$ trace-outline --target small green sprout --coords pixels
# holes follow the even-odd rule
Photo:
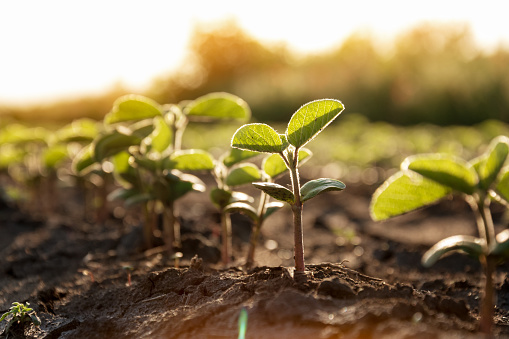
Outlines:
[[[385,182],[373,195],[370,208],[371,215],[374,220],[384,220],[431,204],[452,193],[460,194],[470,206],[474,213],[478,229],[479,237],[457,235],[441,240],[425,253],[422,259],[423,266],[429,267],[447,253],[454,251],[462,252],[477,258],[481,263],[485,275],[484,294],[480,309],[481,317],[479,327],[480,331],[488,336],[492,334],[494,296],[493,277],[496,265],[506,260],[509,256],[509,229],[496,235],[490,210],[490,202],[495,201],[509,208],[509,167],[507,161],[509,150],[509,138],[500,135],[492,141],[484,154],[468,162],[460,158],[445,154],[426,154],[411,156],[405,159],[401,166],[401,171],[388,178]]]
[[[0,318],[0,322],[5,320],[8,321],[7,325],[4,330],[4,333],[7,334],[12,331],[11,327],[16,327],[24,331],[26,325],[32,324],[36,326],[40,326],[41,322],[35,311],[31,308],[29,308],[29,304],[28,302],[25,304],[17,302],[13,302],[11,307],[9,311],[3,314]],[[8,320],[6,319],[12,317]]]
[[[312,140],[342,112],[344,107],[340,101],[331,99],[324,99],[310,102],[304,105],[295,112],[290,120],[285,134],[279,134],[269,125],[257,123],[244,125],[236,131],[232,139],[231,146],[235,148],[256,152],[278,154],[289,170],[292,186],[291,190],[278,184],[270,182],[259,182],[252,184],[257,188],[276,199],[288,203],[292,208],[294,224],[295,262],[296,277],[303,274],[305,270],[303,240],[302,211],[304,202],[326,191],[339,191],[344,189],[345,185],[339,180],[324,178],[312,180],[301,186],[298,170],[299,160],[299,150]]]

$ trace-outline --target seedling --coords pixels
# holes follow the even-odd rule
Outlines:
[[[264,221],[275,212],[285,205],[281,202],[269,202],[269,196],[263,191],[261,191],[258,206],[254,206],[247,201],[238,201],[230,203],[224,208],[225,212],[239,212],[249,217],[254,222],[245,264],[246,268],[250,268],[254,263],[254,256],[257,243]],[[243,163],[231,170],[226,178],[226,183],[230,186],[235,187],[249,183],[258,180],[265,182],[271,182],[281,175],[285,173],[288,169],[280,156],[276,154],[271,154],[264,157],[260,170],[255,164],[249,163]],[[312,154],[308,149],[302,148],[299,152],[299,166],[309,159]],[[232,149],[232,154],[239,152],[248,152],[236,149]],[[235,158],[233,155],[229,158]]]
[[[25,304],[17,302],[13,302],[11,307],[9,311],[3,314],[0,318],[0,322],[6,320],[8,323],[3,332],[8,335],[9,332],[13,330],[14,327],[18,328],[20,331],[24,332],[26,326],[32,324],[36,326],[40,326],[41,322],[35,311],[30,307],[28,302]],[[10,317],[9,321],[6,319]]]
[[[94,274],[90,271],[86,269],[80,269],[79,271],[85,276],[89,276],[92,283],[96,282],[95,281]]]
[[[509,230],[505,230],[496,235],[489,207],[492,199],[509,207],[509,167],[504,167],[509,153],[509,138],[501,135],[492,141],[486,152],[479,157],[468,162],[460,158],[444,154],[427,154],[412,156],[405,159],[399,172],[390,177],[373,195],[370,208],[371,215],[374,220],[384,220],[431,204],[452,193],[460,194],[473,210],[478,230],[479,237],[457,235],[441,240],[425,253],[422,259],[423,266],[429,267],[447,253],[457,251],[465,253],[478,259],[481,263],[485,275],[484,294],[480,309],[481,317],[479,327],[481,332],[490,336],[492,331],[494,294],[493,276],[496,265],[509,258]]]
[[[290,172],[292,191],[278,184],[269,182],[259,182],[252,184],[257,188],[263,191],[275,199],[288,203],[293,211],[295,263],[296,276],[304,274],[305,270],[303,240],[302,211],[304,202],[326,191],[339,191],[345,189],[345,184],[338,180],[325,178],[312,180],[301,186],[298,170],[299,160],[299,150],[315,137],[337,117],[345,109],[339,100],[325,99],[310,102],[304,105],[295,112],[289,122],[285,134],[279,134],[269,125],[257,123],[244,125],[235,132],[231,143],[232,147],[257,152],[278,154],[281,158]]]
[[[222,121],[236,119],[246,119],[251,115],[247,104],[241,99],[228,93],[213,93],[191,101],[185,101],[178,104],[161,105],[146,97],[134,95],[123,96],[116,101],[111,112],[104,118],[105,132],[96,139],[88,151],[84,151],[81,158],[75,161],[75,168],[79,173],[95,163],[110,162],[113,166],[113,173],[116,180],[122,187],[110,194],[109,199],[123,199],[126,205],[143,204],[145,219],[144,229],[145,247],[152,247],[152,236],[156,227],[157,214],[163,212],[163,237],[170,252],[180,247],[180,227],[175,210],[175,202],[190,191],[203,192],[206,188],[201,180],[195,176],[182,172],[212,170],[214,165],[207,152],[199,150],[181,150],[183,132],[190,121]]]
[[[242,308],[240,312],[238,320],[238,324],[239,330],[238,339],[245,339],[247,330],[248,316],[247,310],[244,308]]]

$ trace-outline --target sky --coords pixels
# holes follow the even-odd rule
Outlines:
[[[184,64],[188,51],[189,36],[196,24],[216,23],[233,19],[249,34],[267,44],[284,43],[296,53],[318,53],[337,46],[354,32],[368,32],[381,41],[387,41],[420,23],[427,22],[469,24],[477,44],[492,50],[501,44],[509,48],[509,26],[506,21],[509,10],[509,1],[503,0],[470,1],[466,0],[415,1],[401,0],[370,1],[362,0],[349,1],[335,0],[293,1],[188,0],[184,1],[162,0],[44,0],[0,1],[0,104],[20,106],[50,102],[78,95],[98,94],[120,83],[132,91],[142,91],[155,77],[171,73]]]

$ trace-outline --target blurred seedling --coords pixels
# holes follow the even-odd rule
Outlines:
[[[444,154],[426,154],[411,156],[405,159],[401,165],[401,170],[386,180],[384,184],[377,189],[373,195],[370,208],[371,215],[374,220],[384,220],[431,204],[453,193],[460,195],[469,205],[474,213],[479,236],[456,235],[442,240],[429,249],[422,258],[423,266],[430,267],[445,254],[455,251],[465,253],[480,260],[484,274],[484,292],[480,307],[480,319],[479,330],[487,336],[492,336],[494,305],[494,294],[493,277],[496,266],[509,258],[509,229],[496,234],[489,204],[494,200],[509,208],[509,167],[507,161],[509,150],[509,138],[501,135],[492,141],[486,151],[480,156],[468,162],[455,156]]]
[[[345,189],[345,184],[338,180],[326,178],[312,180],[301,186],[298,169],[299,161],[299,150],[312,140],[340,114],[344,108],[340,101],[331,99],[323,99],[310,102],[304,105],[293,114],[286,130],[285,134],[279,134],[269,125],[257,123],[244,125],[235,132],[231,142],[232,147],[250,151],[275,154],[279,155],[290,172],[291,190],[281,185],[270,182],[257,182],[252,184],[257,188],[276,199],[288,203],[291,207],[293,215],[294,230],[295,270],[295,278],[303,275],[305,271],[303,237],[302,212],[304,202],[326,191],[339,191]]]
[[[246,337],[247,328],[248,320],[248,314],[246,309],[244,308],[242,308],[239,315],[238,322],[238,326],[239,330],[238,339],[245,339]]]
[[[127,273],[127,284],[125,284],[129,287],[131,287],[131,277],[133,270],[134,272],[134,267],[129,265],[126,265],[121,268]]]
[[[17,302],[13,302],[10,310],[3,314],[0,318],[0,322],[6,320],[7,324],[4,330],[4,334],[8,336],[10,332],[24,333],[26,327],[32,324],[36,326],[40,326],[41,322],[35,311],[30,307],[28,302],[25,304]]]
[[[174,261],[174,266],[175,268],[179,268],[180,264],[180,261],[183,256],[183,253],[181,252],[176,252],[171,257]]]
[[[94,274],[90,271],[86,269],[80,269],[79,272],[80,272],[85,276],[89,276],[92,283],[96,282],[95,281]]]
[[[181,150],[182,136],[188,123],[192,121],[202,122],[247,119],[250,115],[249,107],[242,99],[227,93],[212,93],[191,101],[184,101],[178,104],[161,105],[146,97],[135,95],[128,95],[117,99],[112,110],[104,119],[105,131],[75,160],[75,168],[77,172],[86,170],[96,163],[103,164],[108,161],[113,167],[113,175],[121,187],[109,195],[109,200],[122,199],[128,207],[139,204],[143,205],[145,248],[151,248],[153,235],[157,228],[158,215],[162,213],[163,219],[163,236],[165,245],[171,253],[180,247],[180,227],[175,209],[175,202],[189,192],[204,192],[205,186],[198,177],[184,172],[191,171],[208,171],[213,169],[214,165],[207,152],[200,150]]]

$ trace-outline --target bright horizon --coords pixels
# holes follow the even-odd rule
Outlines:
[[[509,1],[484,0],[480,9],[478,2],[432,0],[424,2],[396,1],[357,1],[353,2],[320,0],[306,6],[285,1],[259,1],[251,3],[230,0],[173,2],[157,0],[141,1],[127,0],[91,1],[38,0],[19,0],[0,3],[0,72],[0,104],[19,105],[45,103],[77,96],[99,94],[119,83],[132,91],[143,91],[155,77],[171,73],[184,63],[192,30],[199,23],[214,23],[233,19],[248,34],[266,44],[284,43],[293,51],[300,54],[317,53],[339,46],[345,38],[356,32],[366,32],[383,42],[391,41],[399,34],[423,22],[468,24],[478,45],[489,50],[501,45],[509,48],[509,30],[505,21],[509,8]]]

